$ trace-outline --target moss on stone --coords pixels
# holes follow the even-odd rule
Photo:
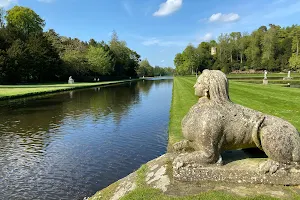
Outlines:
[[[137,184],[137,188],[141,188],[146,187],[146,174],[148,170],[148,166],[146,165],[147,164],[143,165],[136,171],[137,175],[136,184]]]
[[[119,181],[117,182],[116,182],[112,184],[106,188],[98,192],[94,195],[91,197],[87,199],[89,200],[107,200],[111,198],[114,194],[116,190],[119,185]]]

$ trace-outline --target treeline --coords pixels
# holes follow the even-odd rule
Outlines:
[[[61,36],[52,29],[46,32],[42,31],[45,25],[45,21],[31,9],[19,6],[16,6],[6,12],[0,8],[0,83],[17,83],[67,81],[70,75],[77,81],[92,81],[96,77],[101,80],[108,79],[118,79],[132,77],[136,77],[141,59],[139,54],[133,50],[127,47],[126,42],[119,40],[116,32],[113,32],[110,42],[106,43],[104,41],[98,42],[91,38],[88,42],[77,39]]]
[[[137,73],[139,77],[148,76],[169,76],[173,75],[175,70],[174,69],[170,67],[164,68],[158,66],[152,67],[148,61],[149,60],[145,59],[140,62],[139,69],[138,68]]]
[[[174,59],[174,63],[176,67],[176,73],[182,75],[191,74],[195,72],[201,71],[206,68],[211,69],[216,69],[221,70],[227,73],[237,70],[266,70],[275,72],[290,70],[300,70],[300,57],[299,52],[300,30],[300,26],[296,25],[284,28],[276,25],[270,24],[269,27],[263,26],[249,34],[247,33],[233,32],[229,34],[222,34],[218,37],[218,41],[203,42],[196,47],[188,45],[182,53],[178,53]],[[216,47],[216,52],[212,52],[212,47]]]

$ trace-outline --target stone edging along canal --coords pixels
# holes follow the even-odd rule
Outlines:
[[[70,84],[66,84],[63,86],[58,87],[54,89],[41,91],[35,91],[22,94],[11,95],[0,96],[0,100],[7,100],[20,98],[34,96],[46,94],[55,93],[66,91],[81,89],[86,88],[90,88],[99,86],[103,86],[120,84],[128,82],[130,82],[142,80],[143,79],[130,79],[132,80],[125,79],[127,80],[113,81],[108,81],[96,83],[87,83],[77,84],[75,83],[74,85],[70,86]],[[51,85],[50,83],[49,85],[45,85],[46,88],[50,86],[51,87],[55,87],[56,84]],[[0,95],[1,95],[1,87],[6,86],[4,85],[0,85]],[[8,88],[14,89],[15,87],[10,85]],[[20,85],[19,87],[23,87],[25,85]],[[15,86],[17,87],[19,86],[17,85]],[[34,85],[29,85],[32,86]]]

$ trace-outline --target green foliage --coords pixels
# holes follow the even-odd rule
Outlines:
[[[43,32],[45,22],[32,10],[27,7],[16,6],[6,12],[0,8],[0,83],[40,82],[51,81],[66,81],[69,76],[71,76],[78,81],[92,81],[94,77],[105,76],[104,79],[117,79],[112,77],[116,75],[118,79],[128,77],[136,77],[140,59],[140,55],[132,49],[128,48],[125,41],[119,40],[117,33],[113,33],[111,41],[108,44],[102,41],[101,42],[91,39],[87,43],[76,38],[71,38],[59,35],[53,29]],[[153,76],[153,67],[147,69]],[[6,18],[6,24],[3,22]]]
[[[290,67],[294,70],[299,70],[300,68],[300,55],[297,56],[296,54],[293,54],[291,58],[289,59]]]
[[[139,68],[138,66],[137,72],[138,76],[151,76],[155,75],[153,73],[153,68],[150,64],[147,59],[142,60],[139,64]]]
[[[63,53],[62,58],[63,61],[66,69],[68,73],[77,75],[82,74],[86,74],[88,69],[87,62],[85,55],[85,54],[78,50],[77,50],[69,49],[71,50],[67,50]]]
[[[114,67],[115,75],[119,76],[123,74],[127,75],[128,76],[135,76],[137,75],[136,70],[138,68],[138,64],[140,60],[140,55],[138,54],[134,51],[128,48],[126,42],[124,41],[120,41],[116,32],[114,30],[111,39],[109,43],[109,48],[113,55],[115,63]]]
[[[113,67],[111,62],[111,58],[108,51],[107,53],[102,47],[98,47],[90,46],[88,50],[87,57],[88,63],[90,67],[88,68],[92,71],[98,73],[102,75],[106,75],[111,73],[113,71]]]
[[[248,35],[247,33],[233,32],[229,34],[222,34],[218,37],[218,41],[203,42],[195,49],[192,45],[188,45],[185,50],[181,53],[176,54],[174,61],[174,65],[176,66],[176,74],[183,75],[192,74],[197,71],[201,71],[206,68],[211,69],[216,69],[221,70],[227,73],[237,70],[262,70],[266,69],[269,71],[285,71],[290,69],[297,70],[299,69],[299,63],[298,58],[299,54],[300,34],[300,26],[294,25],[290,27],[283,28],[270,23],[269,28],[262,26]],[[216,55],[211,55],[211,47],[216,47],[217,51]]]
[[[174,69],[170,67],[165,68],[157,66],[153,67],[155,68],[152,67],[147,59],[145,59],[140,62],[138,67],[137,69],[137,73],[139,77],[148,76],[164,76],[169,75],[169,76],[174,74]]]
[[[29,8],[24,7],[20,6],[16,6],[9,10],[8,9],[6,16],[5,16],[7,23],[8,26],[12,26],[13,27],[18,31],[26,35],[28,35],[31,33],[42,32],[43,28],[45,24],[44,20],[41,19],[39,15]]]

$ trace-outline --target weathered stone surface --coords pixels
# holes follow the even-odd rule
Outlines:
[[[275,172],[277,173],[261,173],[259,170],[259,165],[263,164],[265,161],[264,159],[260,160],[254,159],[244,159],[244,160],[232,162],[223,166],[202,166],[195,164],[190,164],[176,168],[173,168],[173,175],[175,180],[195,182],[202,181],[230,182],[235,183],[244,183],[259,184],[282,185],[300,185],[300,169],[292,168],[288,170],[284,169],[280,169]]]
[[[164,192],[166,192],[168,187],[170,184],[170,178],[168,174],[167,173],[167,160],[169,159],[169,155],[167,154],[164,155],[148,163],[148,167],[149,169],[146,176],[146,183],[154,188],[156,188],[161,190]]]
[[[245,174],[255,173],[252,168],[253,166],[258,167],[262,163],[266,161],[266,159],[256,158],[245,159],[246,155],[243,151],[234,151],[223,154],[225,164],[222,168],[223,172],[219,167],[209,166],[211,167],[205,167],[207,171],[211,171],[212,177],[216,177],[216,173],[219,169],[219,176],[215,179],[201,178],[198,172],[197,177],[201,180],[197,180],[195,176],[193,181],[179,181],[180,177],[177,176],[173,178],[174,168],[172,171],[172,161],[176,158],[176,154],[168,153],[156,159],[151,161],[146,164],[148,169],[146,173],[145,182],[149,188],[158,188],[167,195],[174,196],[185,196],[196,195],[203,192],[214,191],[220,191],[241,196],[249,196],[264,195],[276,197],[282,199],[292,199],[295,193],[300,194],[300,187],[295,187],[291,186],[287,188],[281,185],[265,184],[248,184],[250,183],[254,183],[254,181],[244,182],[238,180],[242,180],[241,174],[245,177],[248,177]],[[89,199],[119,199],[130,192],[136,186],[136,180],[137,174],[135,172],[117,182],[118,186],[114,189],[110,198],[103,198],[101,191]],[[290,177],[292,181],[300,180],[300,177],[296,177],[300,172],[296,169],[291,169],[287,178]],[[224,179],[224,181],[215,181],[220,179],[220,177],[229,177],[228,172],[233,173],[231,180],[233,181],[228,181]],[[234,178],[234,170],[238,169],[240,169],[242,173],[238,174]],[[262,174],[258,175],[265,176],[277,177],[280,175]],[[194,176],[188,173],[188,177],[192,177]],[[180,168],[181,172],[186,169]],[[236,159],[240,159],[237,161],[232,161]],[[268,183],[266,178],[266,183]]]
[[[119,200],[119,199],[135,189],[137,185],[136,185],[135,181],[136,177],[136,174],[134,173],[132,173],[125,178],[121,180],[119,185],[116,189],[113,196],[112,195],[111,200]]]
[[[186,140],[174,145],[174,150],[181,150],[188,146],[194,150],[193,152],[179,155],[173,163],[174,168],[178,168],[195,164],[205,167],[211,165],[222,165],[222,160],[221,153],[225,150],[252,148],[256,147],[264,151],[271,161],[260,168],[266,172],[275,172],[283,164],[295,164],[300,162],[300,137],[299,133],[293,125],[282,119],[253,110],[231,102],[228,93],[228,81],[225,74],[220,71],[214,70],[204,70],[197,80],[195,86],[195,95],[201,97],[198,102],[190,110],[182,121],[182,133]],[[203,174],[199,169],[199,173]]]

